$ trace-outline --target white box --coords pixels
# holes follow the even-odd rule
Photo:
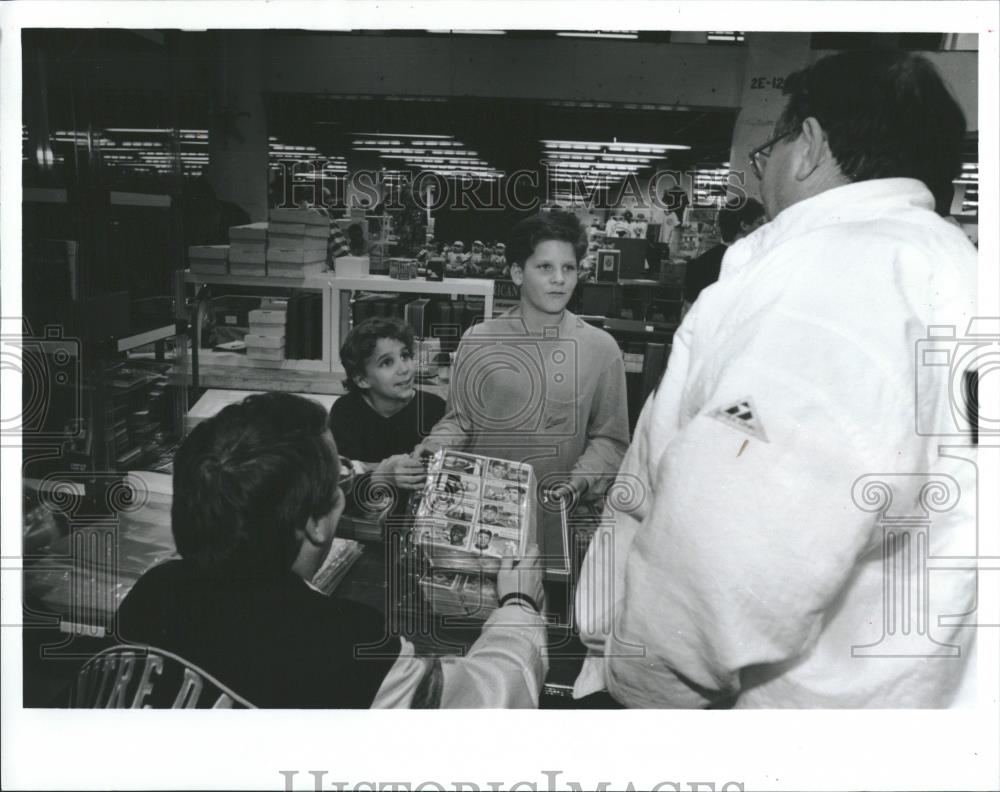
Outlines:
[[[266,349],[283,348],[285,345],[285,335],[268,335],[264,334],[248,333],[244,338],[247,348],[261,348]],[[268,328],[274,326],[264,326]]]
[[[266,348],[247,346],[246,354],[248,358],[254,359],[274,361],[279,361],[284,359],[284,343],[280,347],[274,348]]]
[[[251,326],[262,325],[276,325],[285,326],[287,315],[285,310],[256,309],[250,311],[248,315],[249,322]]]
[[[343,256],[335,259],[334,263],[335,275],[342,277],[362,277],[370,274],[370,262],[368,256]]]
[[[286,329],[284,325],[269,325],[255,324],[251,323],[249,329],[249,334],[259,336],[280,338],[284,338]]]

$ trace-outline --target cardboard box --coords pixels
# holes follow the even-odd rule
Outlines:
[[[286,312],[281,310],[257,309],[249,312],[249,321],[252,328],[258,325],[278,325],[284,327],[286,320]]]
[[[257,347],[247,346],[246,354],[248,358],[255,359],[273,361],[279,361],[284,360],[284,343],[280,347],[272,348]]]
[[[321,239],[326,240],[329,235],[328,227],[323,225],[308,225],[304,223],[289,223],[271,222],[268,231],[268,238],[281,237],[303,238],[304,237]]]
[[[266,263],[258,263],[230,262],[229,274],[247,277],[265,277],[267,273]]]
[[[344,277],[364,277],[369,275],[370,268],[368,256],[342,256],[335,259],[334,264],[334,269],[337,276]]]
[[[265,241],[268,231],[268,222],[258,222],[249,224],[234,226],[229,228],[229,238],[231,243],[235,243],[238,241]]]
[[[248,349],[252,348],[263,349],[283,349],[285,346],[285,335],[273,335],[259,334],[251,332],[244,337],[244,341]]]
[[[188,247],[188,259],[226,260],[228,255],[229,245],[193,245]]]
[[[330,221],[329,217],[324,213],[316,209],[278,208],[270,210],[269,217],[271,227],[276,223],[289,223],[325,226],[329,227]]]

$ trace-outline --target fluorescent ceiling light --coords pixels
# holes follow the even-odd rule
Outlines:
[[[690,150],[690,145],[676,144],[644,143],[616,141],[601,142],[568,140],[552,140],[544,139],[539,142],[548,147],[566,150],[575,150],[579,146],[587,147],[587,150],[596,150],[602,148],[607,148],[611,151],[630,149],[640,149],[644,152],[654,153],[669,150]]]
[[[480,35],[505,35],[507,31],[501,30],[427,30],[427,32],[435,34],[457,34]]]
[[[104,131],[120,133],[132,133],[155,134],[164,134],[171,133],[173,129],[151,128],[106,128]]]
[[[618,32],[604,31],[558,31],[556,36],[563,37],[586,38],[621,39],[630,40],[634,40],[638,38],[637,32],[632,32],[622,31]]]
[[[414,134],[408,133],[392,133],[370,132],[354,132],[353,135],[372,137],[407,138],[446,140],[450,140],[455,139],[453,135]]]

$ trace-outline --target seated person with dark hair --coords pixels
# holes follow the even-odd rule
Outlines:
[[[398,318],[371,317],[361,323],[349,333],[339,352],[346,375],[344,383],[349,392],[335,401],[330,412],[330,427],[340,453],[351,460],[363,463],[364,468],[399,488],[409,490],[418,489],[424,482],[424,469],[420,461],[409,453],[426,436],[445,413],[445,400],[414,387],[416,367],[413,357],[414,336],[410,326]]]
[[[339,486],[338,451],[326,426],[326,412],[318,403],[289,393],[253,395],[195,427],[178,450],[174,466],[172,529],[181,560],[168,561],[149,570],[132,589],[118,610],[118,638],[177,654],[256,706],[282,708],[536,706],[545,671],[544,626],[533,605],[541,595],[541,576],[534,547],[516,569],[509,555],[502,562],[497,584],[499,596],[514,595],[485,622],[482,634],[464,658],[431,662],[415,656],[412,643],[387,633],[385,616],[367,607],[323,595],[309,584],[330,550],[345,501]],[[359,645],[378,645],[381,651],[369,657],[354,656]]]
[[[723,257],[729,247],[737,241],[747,236],[766,222],[763,205],[751,198],[737,208],[724,208],[719,212],[718,221],[719,232],[722,242],[689,262],[686,267],[683,287],[684,295],[684,312],[690,308],[702,290],[719,279]]]

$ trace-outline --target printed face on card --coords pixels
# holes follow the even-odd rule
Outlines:
[[[497,557],[501,557],[509,550],[512,555],[518,553],[518,543],[513,539],[498,533],[492,535],[487,546],[481,549],[482,554]]]
[[[507,485],[504,489],[507,502],[518,508],[525,503],[527,489],[523,486],[519,485]]]
[[[498,595],[495,582],[489,578],[475,574],[468,574],[461,585],[460,591],[464,604],[474,612],[482,608],[493,609],[497,606]]]
[[[466,548],[469,542],[471,530],[471,526],[459,523],[452,523],[436,520],[420,526],[420,539],[437,545]]]
[[[494,535],[494,532],[485,528],[480,528],[475,530],[474,535],[474,547],[479,550],[487,550]]]
[[[444,454],[442,462],[442,469],[448,471],[452,471],[478,477],[481,473],[481,464],[480,460],[462,455],[449,452]]]
[[[471,530],[471,526],[458,523],[447,523],[447,530],[448,533],[447,542],[450,546],[461,547],[467,547]]]
[[[428,579],[429,584],[435,588],[451,590],[455,588],[458,580],[458,573],[448,570],[436,569],[431,574]]]
[[[507,488],[509,486],[501,482],[496,482],[486,481],[483,486],[483,499],[498,502],[508,502]]]
[[[470,503],[458,503],[450,506],[444,510],[443,514],[449,520],[456,521],[473,522],[475,518],[475,505]]]
[[[519,528],[520,522],[518,513],[508,504],[503,504],[485,503],[481,506],[479,521],[485,525],[494,526],[510,530],[515,530]]]
[[[479,494],[479,479],[448,473],[443,473],[438,475],[426,499],[426,510],[438,515],[444,514],[456,505],[465,504],[474,504]]]
[[[457,497],[479,497],[480,480],[469,476],[442,472],[435,481],[434,488],[436,492],[453,495]]]
[[[508,462],[501,460],[491,460],[489,464],[488,473],[489,476],[495,479],[502,480],[507,480],[511,470],[511,468]],[[515,477],[516,475],[516,468],[515,470]]]

